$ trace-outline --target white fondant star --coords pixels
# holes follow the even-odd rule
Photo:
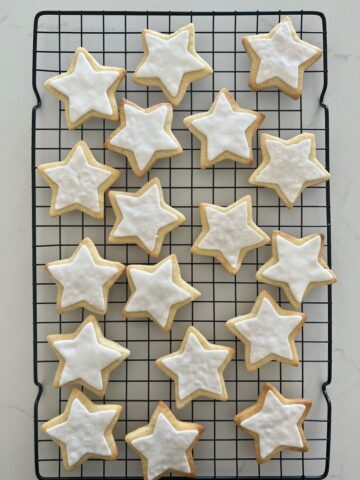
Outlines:
[[[259,436],[260,456],[263,460],[273,453],[278,447],[294,447],[302,449],[304,445],[299,429],[298,423],[304,413],[306,407],[302,404],[283,404],[271,390],[267,392],[261,411],[241,421],[240,426],[245,428],[250,431],[255,433]]]
[[[248,225],[247,212],[247,205],[243,203],[225,213],[216,210],[209,207],[206,208],[206,214],[210,229],[206,235],[199,244],[199,247],[205,249],[211,249],[215,248],[220,250],[231,265],[235,267],[241,249],[245,247],[250,246],[264,239],[257,232]],[[236,235],[236,232],[240,233],[241,230],[241,235]],[[228,240],[231,236],[231,241]],[[222,242],[219,241],[221,237]]]
[[[251,154],[248,141],[246,137],[246,130],[257,120],[257,116],[251,113],[235,111],[224,93],[221,93],[214,104],[214,108],[211,114],[193,120],[192,125],[207,138],[207,153],[208,161],[211,162],[217,157],[225,152],[230,152],[245,158],[250,158]]]
[[[69,415],[66,421],[49,428],[46,430],[49,435],[55,439],[63,443],[66,447],[67,458],[69,467],[75,465],[85,454],[108,456],[112,454],[111,450],[105,436],[105,431],[117,414],[117,410],[106,410],[91,412],[82,403],[79,399],[75,398],[72,403]]]
[[[184,351],[160,358],[159,362],[176,375],[176,380],[178,396],[180,401],[200,390],[204,390],[212,394],[221,395],[223,392],[222,374],[219,373],[219,369],[224,363],[229,356],[229,349],[224,347],[217,349],[212,349],[204,348],[197,335],[191,330],[182,347]]]
[[[45,174],[58,186],[55,203],[55,209],[60,210],[71,205],[80,204],[89,209],[95,212],[100,212],[100,206],[98,188],[112,175],[107,169],[93,166],[88,162],[83,150],[79,144],[76,148],[66,165],[57,166],[53,166],[44,169]]]
[[[187,450],[199,434],[198,430],[177,430],[162,412],[157,418],[154,429],[152,434],[132,440],[132,444],[147,460],[147,472],[146,479],[152,480],[168,470],[173,470],[188,474],[191,470],[188,459]]]
[[[310,158],[311,152],[311,139],[306,139],[298,143],[288,145],[281,141],[268,140],[264,141],[269,155],[269,163],[258,173],[254,172],[254,176],[256,183],[272,183],[278,185],[289,202],[293,203],[304,188],[305,183],[320,180],[328,180],[328,173],[316,165]]]
[[[243,258],[248,250],[255,248],[268,242],[269,238],[252,220],[249,210],[251,207],[251,200],[250,196],[246,196],[233,204],[225,208],[207,204],[200,204],[202,215],[203,230],[194,243],[192,252],[205,255],[211,255],[208,251],[215,251],[213,255],[217,257],[231,273],[236,273],[239,269]]]
[[[133,151],[137,163],[140,170],[144,170],[152,159],[156,151],[177,149],[179,145],[168,133],[164,128],[168,113],[168,109],[166,105],[160,105],[156,108],[153,107],[151,111],[146,111],[126,103],[124,106],[125,118],[125,126],[114,136],[110,140],[111,145],[127,149]]]
[[[322,243],[320,235],[316,235],[310,238],[302,244],[296,244],[280,235],[276,235],[276,241],[278,261],[275,264],[264,269],[262,273],[265,278],[285,283],[287,284],[297,303],[300,304],[309,285],[313,282],[328,282],[333,281],[334,275],[329,269],[324,267],[319,261],[319,256],[321,251]]]
[[[252,37],[247,37],[250,44],[260,59],[260,63],[256,78],[256,83],[261,83],[273,78],[278,77],[294,89],[297,89],[299,85],[299,67],[316,55],[319,49],[299,39],[295,40],[292,35],[290,19],[282,21],[276,28],[275,34],[268,38],[254,36]]]
[[[69,101],[69,116],[72,123],[76,123],[82,116],[93,110],[103,115],[112,115],[113,111],[108,95],[107,91],[119,77],[120,73],[112,70],[100,71],[95,70],[87,58],[84,53],[80,53],[77,58],[73,73],[63,76],[51,80],[51,86],[64,95],[68,97]]]
[[[168,232],[173,228],[170,227],[182,223],[184,216],[164,203],[162,198],[160,182],[155,178],[141,189],[143,193],[139,194],[123,194],[120,192],[110,192],[110,199],[120,212],[121,220],[116,222],[109,238],[112,241],[116,243],[116,239],[131,237],[136,237],[144,245],[146,250],[154,255],[154,251],[158,243],[161,245],[165,234],[159,235],[159,231],[165,227],[169,227]]]
[[[167,324],[172,307],[177,304],[189,300],[193,294],[173,281],[173,259],[169,257],[165,261],[161,262],[155,270],[149,271],[139,268],[131,267],[128,271],[134,285],[134,291],[125,307],[126,312],[148,312],[163,328]]]
[[[181,82],[185,73],[202,70],[206,64],[201,60],[192,54],[188,49],[190,33],[189,30],[183,30],[168,38],[163,38],[147,31],[144,36],[148,50],[148,54],[143,62],[134,74],[138,77],[143,78],[155,77],[159,78],[162,83],[174,98],[178,94]]]
[[[54,262],[47,265],[48,270],[56,281],[62,286],[62,290],[60,304],[60,308],[66,308],[81,302],[86,302],[89,306],[101,311],[106,310],[106,304],[104,292],[104,286],[108,282],[119,274],[120,270],[117,262],[104,261],[108,264],[104,265],[96,263],[93,254],[86,243],[82,243],[70,262],[66,260]]]
[[[102,370],[121,357],[121,353],[115,350],[105,346],[98,342],[95,330],[92,323],[88,323],[80,332],[78,336],[72,340],[58,340],[53,343],[54,347],[64,359],[65,363],[60,380],[60,386],[77,379],[81,379],[96,389],[101,390],[103,386]]]
[[[292,315],[280,315],[276,310],[268,298],[263,298],[259,309],[256,315],[250,318],[238,321],[233,324],[234,328],[250,342],[250,362],[255,363],[261,361],[269,355],[276,355],[291,360],[293,356],[289,340],[289,336],[302,321],[302,314]]]

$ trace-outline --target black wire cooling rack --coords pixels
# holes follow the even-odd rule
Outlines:
[[[254,142],[255,166],[251,168],[227,161],[201,172],[199,166],[199,144],[182,125],[182,117],[207,110],[220,87],[228,87],[242,107],[264,111],[266,119],[260,130],[287,138],[308,130],[317,134],[317,157],[329,170],[329,120],[324,98],[327,86],[327,58],[326,19],[322,13],[297,11],[285,12],[115,12],[45,11],[37,14],[34,22],[33,86],[37,101],[32,115],[32,167],[34,378],[38,391],[34,409],[36,474],[39,479],[78,478],[141,478],[140,462],[123,442],[125,433],[146,423],[158,399],[167,401],[179,418],[199,422],[205,426],[205,433],[194,453],[199,478],[303,478],[325,478],[329,470],[331,406],[326,389],[331,380],[331,287],[313,290],[302,307],[309,317],[297,341],[301,365],[296,368],[273,362],[252,374],[244,369],[243,347],[224,327],[224,321],[236,315],[247,313],[260,290],[266,287],[255,282],[255,271],[270,257],[270,245],[248,255],[239,273],[234,278],[209,257],[191,256],[190,246],[200,230],[198,203],[202,201],[226,205],[248,193],[252,195],[255,220],[266,232],[279,228],[298,237],[319,231],[325,235],[327,259],[331,266],[330,196],[329,184],[308,188],[291,211],[281,204],[274,192],[249,186],[247,179],[259,160],[258,141]],[[47,261],[68,257],[83,236],[91,236],[104,256],[127,263],[149,263],[149,258],[135,246],[107,245],[107,237],[114,218],[108,203],[104,221],[96,221],[76,211],[55,219],[49,216],[50,191],[35,170],[38,164],[62,159],[77,140],[85,139],[98,160],[119,168],[123,172],[115,188],[134,191],[147,181],[135,177],[124,158],[103,149],[103,140],[117,124],[95,119],[72,133],[66,129],[62,105],[42,88],[43,80],[66,70],[73,52],[80,45],[86,47],[102,64],[126,67],[128,74],[117,93],[147,107],[165,99],[157,89],[140,87],[132,82],[131,74],[142,55],[140,33],[144,27],[168,33],[191,21],[196,25],[197,51],[213,66],[214,75],[192,84],[180,107],[175,109],[173,129],[185,151],[181,157],[159,161],[147,178],[158,176],[161,180],[167,201],[186,215],[186,223],[170,234],[162,249],[161,258],[172,252],[177,254],[184,278],[201,291],[202,295],[197,301],[179,311],[171,334],[164,334],[149,320],[129,320],[121,317],[121,310],[129,292],[123,276],[111,291],[109,313],[100,320],[106,336],[122,343],[131,350],[131,356],[113,375],[105,398],[96,401],[119,403],[125,407],[114,433],[119,447],[119,459],[114,462],[91,460],[74,472],[66,472],[62,466],[59,449],[39,431],[41,424],[63,410],[70,390],[54,390],[51,385],[56,363],[46,343],[46,334],[73,331],[86,314],[82,310],[59,316],[55,309],[55,287],[43,271]],[[325,55],[305,74],[303,97],[295,101],[276,91],[250,92],[247,85],[249,60],[241,44],[241,36],[269,31],[284,15],[290,15],[301,38],[322,47]],[[196,325],[211,341],[236,346],[236,356],[225,375],[229,396],[227,403],[199,399],[180,411],[176,411],[172,383],[155,367],[153,359],[177,349],[187,326]],[[313,407],[304,425],[310,448],[308,453],[285,452],[260,467],[255,460],[252,440],[236,428],[232,420],[234,415],[255,401],[262,386],[268,380],[289,397],[307,397],[313,399]],[[278,289],[269,289],[286,308],[286,300]]]

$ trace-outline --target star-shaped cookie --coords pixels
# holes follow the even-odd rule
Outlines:
[[[118,153],[126,156],[135,174],[140,177],[147,173],[160,158],[173,157],[182,153],[182,148],[175,136],[173,134],[171,128],[173,112],[171,103],[161,103],[145,109],[126,99],[120,100],[120,127],[113,131],[106,140],[105,147]]]
[[[239,270],[247,252],[260,247],[269,242],[270,238],[256,225],[252,219],[252,212],[251,195],[246,195],[234,203],[226,207],[222,207],[204,203],[200,203],[199,208],[202,227],[202,231],[193,244],[191,251],[196,254],[215,257],[225,268],[231,274],[236,274]]]
[[[91,118],[96,117],[112,120],[116,120],[119,118],[115,95],[117,89],[126,74],[126,70],[122,68],[101,66],[89,52],[85,48],[79,47],[74,54],[70,66],[66,72],[48,79],[44,84],[47,89],[64,103],[66,118],[66,122],[69,129],[74,129]]]
[[[78,467],[90,458],[94,458],[106,460],[115,460],[118,456],[117,446],[112,433],[120,415],[122,408],[120,405],[111,404],[103,405],[96,405],[83,393],[75,387],[71,392],[65,409],[63,413],[43,424],[41,427],[42,432],[46,433],[60,447],[65,470],[72,470]]]
[[[106,165],[97,162],[90,149],[84,141],[79,141],[74,146],[63,161],[43,164],[38,167],[38,171],[51,188],[52,192],[50,211],[50,216],[57,216],[75,210],[79,210],[95,218],[100,219],[104,218],[104,192],[121,176],[119,171]]]
[[[287,296],[291,304],[296,308],[300,308],[302,301],[311,289],[318,286],[331,284],[337,281],[334,273],[328,266],[323,258],[323,246],[324,242],[323,235],[319,234],[315,234],[301,238],[297,238],[279,231],[273,231],[272,236],[272,257],[260,268],[256,274],[257,281],[277,286],[282,288]]]
[[[281,22],[272,29],[270,33],[266,34],[247,36],[242,39],[243,44],[252,62],[249,78],[249,86],[251,90],[256,91],[274,87],[279,89],[289,96],[295,99],[299,98],[302,93],[304,71],[321,57],[322,53],[321,49],[302,40],[298,36],[289,17],[285,17]]]
[[[245,349],[245,365],[247,370],[251,372],[268,363],[269,361],[274,360],[296,366],[299,364],[295,342],[295,338],[301,329],[306,319],[306,315],[304,313],[287,310],[281,308],[270,294],[263,290],[257,298],[253,308],[249,314],[236,317],[226,322],[227,328],[244,343]]]
[[[182,408],[188,403],[196,398],[203,396],[218,400],[227,400],[228,396],[225,385],[223,374],[224,370],[231,360],[235,352],[233,348],[226,346],[221,346],[209,343],[203,335],[194,327],[189,327],[186,332],[184,339],[179,350],[156,360],[156,365],[167,375],[174,380],[175,384],[176,404],[177,408]]]
[[[133,81],[142,85],[159,87],[173,105],[177,105],[181,102],[190,83],[205,77],[212,73],[212,69],[197,53],[195,49],[195,32],[194,25],[191,23],[168,35],[150,30],[143,30],[142,35],[142,39],[144,51],[144,57],[136,68],[133,77]]]
[[[265,117],[262,113],[241,108],[226,88],[220,90],[213,103],[209,111],[193,115],[185,118],[184,121],[185,126],[197,137],[201,143],[200,154],[200,164],[201,168],[207,168],[223,160],[228,159],[236,161],[249,166],[253,162],[252,143],[252,138],[263,121]]]
[[[111,191],[109,193],[110,201],[115,213],[115,223],[109,235],[109,243],[118,244],[136,244],[153,257],[158,257],[166,234],[173,230],[185,221],[184,215],[164,202],[161,184],[159,178],[153,178],[135,193]]]
[[[239,427],[254,438],[255,444],[256,459],[259,464],[265,463],[284,450],[300,451],[304,452],[308,450],[308,446],[302,425],[313,403],[309,400],[303,399],[287,399],[270,384],[266,384],[260,394],[256,403],[235,416],[234,421]]]
[[[66,385],[79,384],[87,388],[96,394],[101,396],[105,394],[111,372],[125,360],[131,352],[117,343],[105,338],[99,324],[94,316],[88,316],[73,333],[48,335],[47,340],[51,348],[60,361],[55,376],[53,386],[59,388]]]
[[[96,314],[103,315],[108,311],[108,296],[110,288],[125,270],[125,266],[119,262],[109,261],[102,258],[99,254],[93,242],[88,237],[81,241],[71,257],[66,259],[47,263],[45,267],[56,284],[58,288],[56,305],[58,313],[64,313],[79,308],[85,308]]]
[[[191,286],[182,279],[176,255],[172,254],[155,265],[132,265],[127,267],[127,277],[131,292],[131,295],[124,308],[123,315],[132,318],[136,317],[139,318],[150,317],[165,333],[170,331],[176,314],[178,309],[193,301],[200,296],[200,292]]]
[[[202,425],[188,422],[179,421],[164,402],[159,401],[152,415],[148,425],[139,428],[127,434],[125,438],[126,443],[139,455],[142,464],[143,478],[146,480],[153,480],[161,478],[171,472],[181,476],[195,476],[195,466],[192,454],[192,450],[198,441],[204,429]]]
[[[310,133],[304,133],[287,140],[286,140],[266,134],[261,134],[261,142],[262,162],[249,178],[249,183],[255,186],[273,188],[289,209],[292,207],[306,187],[324,182],[330,179],[330,175],[316,158],[315,135]]]

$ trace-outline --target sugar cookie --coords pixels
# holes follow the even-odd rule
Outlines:
[[[239,427],[254,438],[256,459],[259,464],[266,462],[284,450],[300,451],[305,452],[308,450],[308,446],[302,425],[313,403],[309,400],[303,399],[287,399],[270,384],[266,384],[260,394],[256,403],[235,416],[234,421]]]
[[[161,478],[171,472],[181,476],[195,476],[195,466],[192,454],[192,450],[198,441],[204,429],[202,425],[188,422],[179,421],[164,402],[159,401],[152,415],[149,424],[139,428],[127,434],[125,438],[126,443],[140,456],[142,465],[143,476],[145,480],[153,480]]]
[[[57,216],[75,210],[79,210],[95,218],[100,219],[104,218],[104,192],[121,176],[119,171],[106,165],[100,163],[96,160],[88,146],[84,141],[79,141],[74,146],[63,161],[43,164],[38,166],[38,171],[51,188],[52,192],[50,211],[50,216]]]
[[[253,249],[259,248],[269,242],[270,238],[256,225],[252,219],[252,207],[250,195],[246,195],[234,203],[226,207],[222,207],[204,203],[200,203],[199,208],[202,227],[202,231],[193,244],[191,251],[196,254],[215,257],[225,268],[231,274],[236,274],[240,268],[246,253]]]
[[[223,160],[228,159],[236,161],[249,166],[253,162],[252,143],[252,138],[263,121],[265,117],[262,113],[241,108],[226,88],[222,88],[219,92],[214,101],[209,111],[193,115],[185,118],[184,123],[187,128],[198,138],[201,144],[200,153],[200,164],[201,168],[207,168]]]
[[[262,162],[249,178],[249,183],[255,186],[273,188],[289,209],[294,206],[294,204],[306,187],[324,182],[330,180],[330,175],[316,158],[315,135],[310,133],[304,133],[287,140],[286,140],[266,134],[261,134],[261,142]]]
[[[124,308],[123,315],[131,318],[135,317],[139,318],[150,317],[165,333],[170,331],[176,314],[178,309],[193,301],[200,296],[200,292],[191,286],[182,279],[180,270],[176,255],[172,254],[155,265],[132,265],[127,267],[127,277],[131,292],[131,295]]]
[[[72,470],[78,467],[90,458],[94,458],[106,460],[114,460],[118,457],[117,446],[112,433],[120,415],[122,407],[114,404],[100,405],[95,404],[83,393],[79,389],[74,388],[71,393],[65,409],[63,413],[45,423],[41,426],[41,430],[48,435],[60,447],[65,470]]]
[[[295,338],[301,329],[307,317],[304,313],[287,310],[281,308],[270,294],[263,290],[257,298],[253,307],[249,314],[236,317],[226,322],[227,328],[244,343],[245,351],[245,366],[248,371],[253,371],[268,363],[269,361],[274,360],[296,366],[299,365],[298,355],[295,343]]]
[[[159,87],[173,105],[178,105],[183,98],[190,83],[205,77],[212,73],[212,69],[197,53],[195,49],[195,32],[194,25],[191,23],[168,35],[150,30],[143,30],[142,35],[142,39],[144,50],[144,57],[136,68],[132,78],[134,82],[142,85]]]
[[[322,234],[314,234],[300,239],[279,231],[272,231],[272,257],[260,268],[256,274],[256,279],[261,282],[277,286],[283,289],[291,304],[296,308],[300,308],[302,301],[311,289],[318,286],[331,284],[337,281],[334,273],[328,266],[323,258],[323,249],[324,239]]]
[[[165,235],[174,229],[185,221],[184,215],[164,202],[161,184],[159,178],[153,178],[135,193],[112,191],[109,192],[110,201],[115,213],[115,223],[109,235],[109,243],[118,244],[136,244],[150,255],[156,258],[159,254],[164,240]]]
[[[47,263],[45,267],[56,284],[58,288],[56,305],[58,313],[64,313],[79,308],[85,308],[92,312],[103,316],[108,311],[108,296],[110,288],[125,270],[125,266],[119,262],[109,261],[102,258],[99,254],[93,242],[89,238],[85,238],[80,243],[70,258]]]
[[[118,153],[126,156],[134,173],[139,177],[145,175],[160,158],[173,157],[182,153],[182,147],[172,132],[171,128],[173,112],[171,103],[161,103],[145,109],[126,99],[120,100],[120,127],[113,131],[108,137],[105,142],[105,147]]]
[[[181,346],[179,350],[156,360],[156,365],[167,375],[174,380],[175,386],[176,404],[177,408],[182,408],[191,401],[201,396],[207,397],[218,400],[227,400],[228,396],[225,385],[223,374],[226,367],[230,362],[234,354],[235,350],[231,347],[212,344],[194,327],[190,326],[187,330]]]
[[[99,324],[94,316],[89,315],[73,333],[48,335],[47,340],[51,348],[59,359],[59,364],[54,378],[53,387],[58,388],[69,385],[78,384],[82,385],[96,394],[102,396],[105,394],[111,372],[125,360],[131,352],[117,343],[105,338]]]
[[[85,48],[79,47],[74,54],[68,70],[64,73],[50,78],[43,84],[47,89],[64,103],[66,119],[67,125],[69,129],[74,129],[91,118],[96,117],[112,120],[116,120],[119,118],[115,95],[117,89],[126,74],[125,69],[121,68],[101,66],[89,52]]]
[[[257,35],[247,36],[242,39],[243,44],[252,62],[249,78],[249,86],[251,90],[256,91],[275,87],[294,99],[300,98],[302,92],[304,71],[321,57],[322,53],[321,49],[302,40],[298,36],[289,17],[285,17],[282,21],[273,28],[270,33]]]

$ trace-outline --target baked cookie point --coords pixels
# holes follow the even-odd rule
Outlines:
[[[106,460],[115,460],[118,455],[117,446],[112,432],[116,424],[121,413],[122,407],[114,404],[100,405],[95,404],[83,393],[79,389],[74,388],[71,393],[63,413],[41,425],[41,430],[48,435],[60,447],[65,470],[74,470],[90,458],[94,458]]]
[[[164,199],[161,184],[159,178],[153,178],[142,187],[135,193],[112,191],[109,192],[109,198],[115,214],[115,223],[109,235],[109,243],[118,244],[136,244],[150,255],[156,258],[159,254],[166,234],[173,230],[185,221],[184,215],[167,204]]]
[[[168,35],[150,30],[144,30],[142,33],[142,38],[144,50],[144,57],[136,68],[132,78],[137,83],[142,85],[159,87],[173,105],[178,105],[183,98],[190,83],[205,77],[212,73],[212,69],[198,54],[195,49],[195,26],[191,23]]]
[[[56,306],[59,313],[65,313],[78,308],[85,308],[96,314],[103,315],[108,311],[108,297],[110,288],[125,270],[125,266],[119,262],[116,262],[103,259],[99,254],[94,244],[90,238],[86,238],[81,241],[71,257],[66,259],[47,263],[45,267],[57,286],[57,295]]]
[[[300,331],[307,317],[304,313],[282,309],[271,295],[267,291],[262,291],[258,296],[252,309],[249,314],[236,317],[226,322],[226,327],[237,337],[243,342],[245,349],[245,366],[248,371],[253,371],[273,360],[295,366],[299,364],[298,356],[295,343],[295,338]]]
[[[255,224],[252,218],[252,204],[250,195],[247,195],[226,207],[202,203],[199,205],[202,230],[193,245],[191,251],[196,254],[215,257],[225,268],[229,273],[235,275],[239,270],[246,254],[251,250],[261,247],[270,241],[269,236]]]
[[[290,302],[295,308],[299,308],[305,297],[312,288],[319,286],[332,284],[336,282],[336,276],[333,271],[329,268],[323,257],[324,236],[320,234],[314,234],[300,239],[279,231],[272,232],[272,257],[257,271],[256,275],[257,281],[280,287],[283,289]]]
[[[325,182],[330,179],[330,174],[316,158],[315,135],[310,133],[303,133],[288,140],[284,140],[280,138],[266,134],[261,134],[261,142],[262,162],[249,178],[249,183],[254,186],[271,188],[276,192],[288,208],[292,208],[295,203],[299,198],[301,194],[307,187]]]
[[[191,286],[182,279],[179,265],[175,254],[172,254],[160,262],[154,265],[131,265],[127,267],[127,274],[131,295],[126,304],[123,311],[124,316],[132,318],[134,317],[139,318],[150,317],[165,333],[170,331],[178,309],[193,301],[200,296],[200,292]]]
[[[202,396],[219,400],[227,400],[228,396],[223,375],[224,370],[230,362],[234,354],[235,350],[231,347],[218,345],[210,343],[206,339],[195,327],[191,326],[187,330],[179,350],[156,360],[156,365],[167,375],[174,380],[175,384],[176,404],[177,408],[183,408],[186,404],[195,399]]]
[[[279,392],[272,385],[268,383],[263,388],[256,403],[235,416],[234,421],[240,428],[253,437],[255,444],[256,461],[260,464],[265,463],[284,450],[300,451],[304,452],[308,450],[308,446],[303,428],[303,423],[313,403],[309,400],[303,399],[290,399],[286,398]]]
[[[133,431],[127,434],[125,438],[126,442],[141,459],[143,476],[144,480],[156,480],[166,475],[171,472],[181,476],[194,477],[196,472],[192,451],[199,439],[204,429],[202,425],[188,422],[179,421],[164,402],[160,401],[154,411],[148,424]]]
[[[97,219],[102,219],[104,216],[104,197],[105,191],[120,177],[120,171],[101,163],[96,160],[87,144],[80,139],[74,146],[63,161],[43,164],[38,166],[39,173],[50,186],[52,193],[50,205],[50,216],[58,216],[71,211],[78,210]]]
[[[105,142],[105,147],[118,153],[126,156],[134,173],[139,177],[145,175],[159,159],[176,156],[181,154],[183,150],[180,144],[172,132],[171,127],[173,114],[172,105],[168,103],[161,103],[144,109],[129,100],[123,99],[120,102],[120,127],[113,131],[108,137]]]
[[[289,17],[285,17],[281,22],[272,29],[270,33],[243,37],[242,42],[252,62],[249,78],[249,86],[251,90],[257,91],[275,87],[294,99],[299,98],[302,93],[303,79],[305,70],[307,69],[321,57],[322,53],[321,49],[302,40],[298,36]]]
[[[96,394],[101,396],[105,394],[111,372],[117,367],[130,355],[130,351],[123,347],[117,343],[105,338],[99,324],[94,316],[89,315],[73,333],[48,335],[47,340],[49,345],[59,360],[59,364],[55,376],[53,385],[56,389],[68,385],[79,384],[90,390]]]
[[[126,74],[125,68],[109,67],[100,65],[90,53],[84,47],[79,47],[75,52],[69,67],[65,73],[52,77],[45,81],[44,86],[61,101],[64,102],[67,127],[70,129],[74,129],[93,117],[115,120],[119,118],[115,95],[117,89]]]
[[[228,159],[233,160],[246,165],[250,165],[253,161],[252,144],[252,138],[263,121],[265,117],[262,113],[246,109],[240,107],[227,89],[223,88],[218,93],[212,105],[208,111],[189,116],[184,119],[184,125],[200,140],[200,164],[201,168],[207,168],[216,164],[223,160]]]

